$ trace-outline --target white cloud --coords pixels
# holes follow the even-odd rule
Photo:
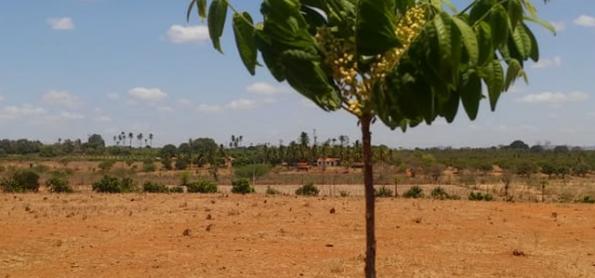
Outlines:
[[[197,106],[196,110],[199,112],[206,113],[211,113],[220,112],[224,109],[222,107],[218,105],[213,105],[201,104]]]
[[[100,115],[95,118],[95,121],[100,122],[111,122],[112,120],[113,119],[109,116],[105,115]]]
[[[137,100],[149,102],[156,102],[161,100],[167,97],[167,93],[166,93],[161,90],[157,88],[150,88],[138,87],[132,89],[128,91],[129,96]]]
[[[547,59],[542,58],[536,63],[531,66],[532,68],[539,69],[544,69],[548,68],[557,67],[561,66],[562,62],[562,61],[561,57],[557,56],[555,56],[555,57]]]
[[[528,95],[521,98],[517,99],[517,101],[525,103],[532,103],[555,104],[559,104],[573,102],[580,102],[589,99],[589,94],[583,92],[577,91],[567,93],[557,92],[545,92],[533,94]]]
[[[566,28],[566,23],[563,21],[554,21],[556,22],[551,22],[556,31],[556,32],[560,32],[565,30]]]
[[[233,110],[248,110],[253,109],[257,106],[255,101],[247,99],[239,99],[229,102],[225,107]]]
[[[0,96],[0,102],[4,101],[5,98],[1,95]]]
[[[53,90],[46,93],[42,96],[42,100],[46,103],[50,105],[62,106],[70,108],[75,108],[80,107],[81,103],[78,97],[66,91],[57,91]]]
[[[264,82],[256,82],[246,87],[246,91],[250,93],[262,95],[272,95],[280,93],[281,93],[285,90],[283,88]]]
[[[157,110],[161,112],[171,112],[175,110],[170,106],[160,106],[156,108],[158,109]]]
[[[48,18],[47,22],[52,29],[55,30],[73,30],[75,27],[73,20],[69,17],[63,17],[61,18]]]
[[[172,25],[167,32],[167,37],[170,42],[178,44],[196,42],[207,41],[209,38],[209,34],[207,26],[190,26]]]
[[[586,15],[582,15],[580,16],[574,20],[574,23],[577,25],[585,27],[595,27],[595,17],[593,17]]]
[[[70,112],[64,111],[59,114],[60,119],[61,118],[67,120],[80,120],[85,119],[85,116],[81,114]]]
[[[111,100],[118,100],[120,99],[120,95],[116,93],[108,93],[107,96],[108,99]]]
[[[177,100],[177,104],[181,106],[190,106],[192,105],[192,101],[188,99],[184,98],[181,98]]]
[[[24,117],[40,115],[46,114],[48,112],[44,108],[40,107],[33,106],[28,104],[25,104],[20,106],[7,106],[0,109],[0,119],[16,119]]]

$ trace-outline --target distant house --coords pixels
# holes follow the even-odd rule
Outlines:
[[[310,167],[310,165],[306,162],[298,162],[296,165],[297,170],[300,171],[309,171]]]
[[[340,160],[336,158],[319,158],[316,163],[316,165],[320,168],[335,167],[339,166],[339,164]]]

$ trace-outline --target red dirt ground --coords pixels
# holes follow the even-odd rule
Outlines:
[[[362,198],[311,198],[216,195],[203,196],[187,194],[171,195],[149,195],[137,194],[117,195],[83,194],[64,195],[32,194],[21,195],[3,194],[0,198],[0,277],[363,277],[364,203]],[[381,199],[378,205],[378,277],[595,277],[595,206],[574,204],[488,203],[483,202]],[[336,214],[329,213],[334,207]]]

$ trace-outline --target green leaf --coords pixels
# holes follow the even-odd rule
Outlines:
[[[457,17],[452,17],[453,22],[454,22],[462,36],[464,45],[466,49],[469,56],[470,62],[472,64],[477,64],[479,57],[479,51],[477,37],[475,33],[471,27],[465,22],[461,19]]]
[[[208,24],[209,34],[213,44],[213,47],[220,52],[223,53],[221,48],[220,39],[223,33],[225,23],[226,19],[228,6],[226,0],[213,0],[209,8],[208,17]]]
[[[189,4],[188,8],[187,9],[187,14],[186,19],[187,17],[187,22],[191,21],[190,20],[190,17],[194,6],[197,0],[192,0]]]
[[[450,60],[452,52],[451,30],[450,17],[441,14],[434,17],[433,23],[436,31],[438,42],[439,50],[440,48],[441,59],[446,60]]]
[[[514,43],[516,49],[521,56],[523,60],[529,59],[528,58],[532,49],[531,46],[531,39],[522,25],[520,28],[516,28],[513,33],[512,36]]]
[[[530,50],[529,57],[535,62],[539,61],[540,54],[539,53],[539,46],[537,41],[534,35],[530,29],[527,26],[523,24],[523,27],[530,40]]]
[[[505,8],[500,4],[496,4],[492,9],[491,15],[490,17],[491,21],[492,35],[494,43],[497,47],[507,42],[509,35],[509,21],[508,14]]]
[[[478,114],[480,100],[483,98],[482,91],[481,79],[476,71],[473,71],[462,75],[462,80],[460,89],[459,93],[464,108],[470,120],[475,120]]]
[[[291,50],[285,52],[282,57],[286,70],[286,76],[289,84],[300,93],[311,100],[325,111],[332,111],[340,108],[341,103],[341,99],[338,92],[332,84],[321,67],[320,62],[311,60],[312,55],[306,52],[299,50]]]
[[[481,73],[482,77],[488,88],[488,94],[492,111],[496,110],[495,109],[501,93],[502,93],[504,85],[504,74],[502,66],[498,60],[493,60],[481,69]]]
[[[506,78],[504,86],[504,91],[508,91],[511,85],[512,86],[513,85],[515,80],[519,77],[519,73],[521,72],[522,68],[520,62],[515,59],[511,59],[508,63],[508,67],[506,75]]]
[[[523,8],[520,2],[520,0],[509,0],[508,3],[508,11],[510,19],[511,26],[514,31],[518,25],[521,21],[523,17]]]
[[[253,25],[253,21],[249,13],[245,12],[241,13],[234,13],[233,20],[233,27],[235,38],[237,48],[240,56],[245,66],[252,76],[254,75],[257,62],[257,49],[255,40],[254,36],[255,30]]]
[[[492,36],[492,30],[489,24],[485,22],[481,22],[477,27],[479,50],[479,55],[478,64],[483,65],[491,58],[494,52],[494,48]]]
[[[197,5],[199,17],[203,18],[204,19],[206,18],[207,2],[207,0],[198,0]]]
[[[549,22],[537,17],[527,16],[523,18],[526,20],[535,23],[545,28],[551,32],[555,35],[557,34],[555,27]]]
[[[360,0],[358,6],[358,11],[356,25],[356,41],[357,53],[360,55],[368,55],[373,56],[384,53],[388,50],[400,45],[399,41],[395,33],[395,28],[396,8],[394,0]]]

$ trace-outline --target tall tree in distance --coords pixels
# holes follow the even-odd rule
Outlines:
[[[277,81],[285,81],[298,92],[326,111],[345,110],[356,118],[360,128],[366,201],[366,277],[376,277],[375,197],[370,126],[378,120],[392,129],[414,127],[424,122],[431,125],[437,118],[445,118],[448,123],[454,121],[461,103],[469,118],[475,120],[484,89],[493,111],[502,93],[508,90],[518,77],[527,77],[523,69],[526,61],[540,59],[537,41],[526,22],[539,23],[552,30],[552,26],[537,17],[536,9],[529,0],[475,0],[461,10],[446,0],[262,0],[260,11],[264,22],[254,23],[252,14],[236,10],[228,0],[191,0],[188,12],[188,19],[195,6],[200,17],[206,18],[213,47],[222,53],[221,42],[228,12],[233,11],[232,27],[241,59],[250,74],[254,75],[258,64],[264,64]],[[258,63],[259,52],[264,63]]]
[[[130,148],[132,148],[132,143],[134,138],[134,134],[131,132],[129,132],[128,136],[130,143]]]

